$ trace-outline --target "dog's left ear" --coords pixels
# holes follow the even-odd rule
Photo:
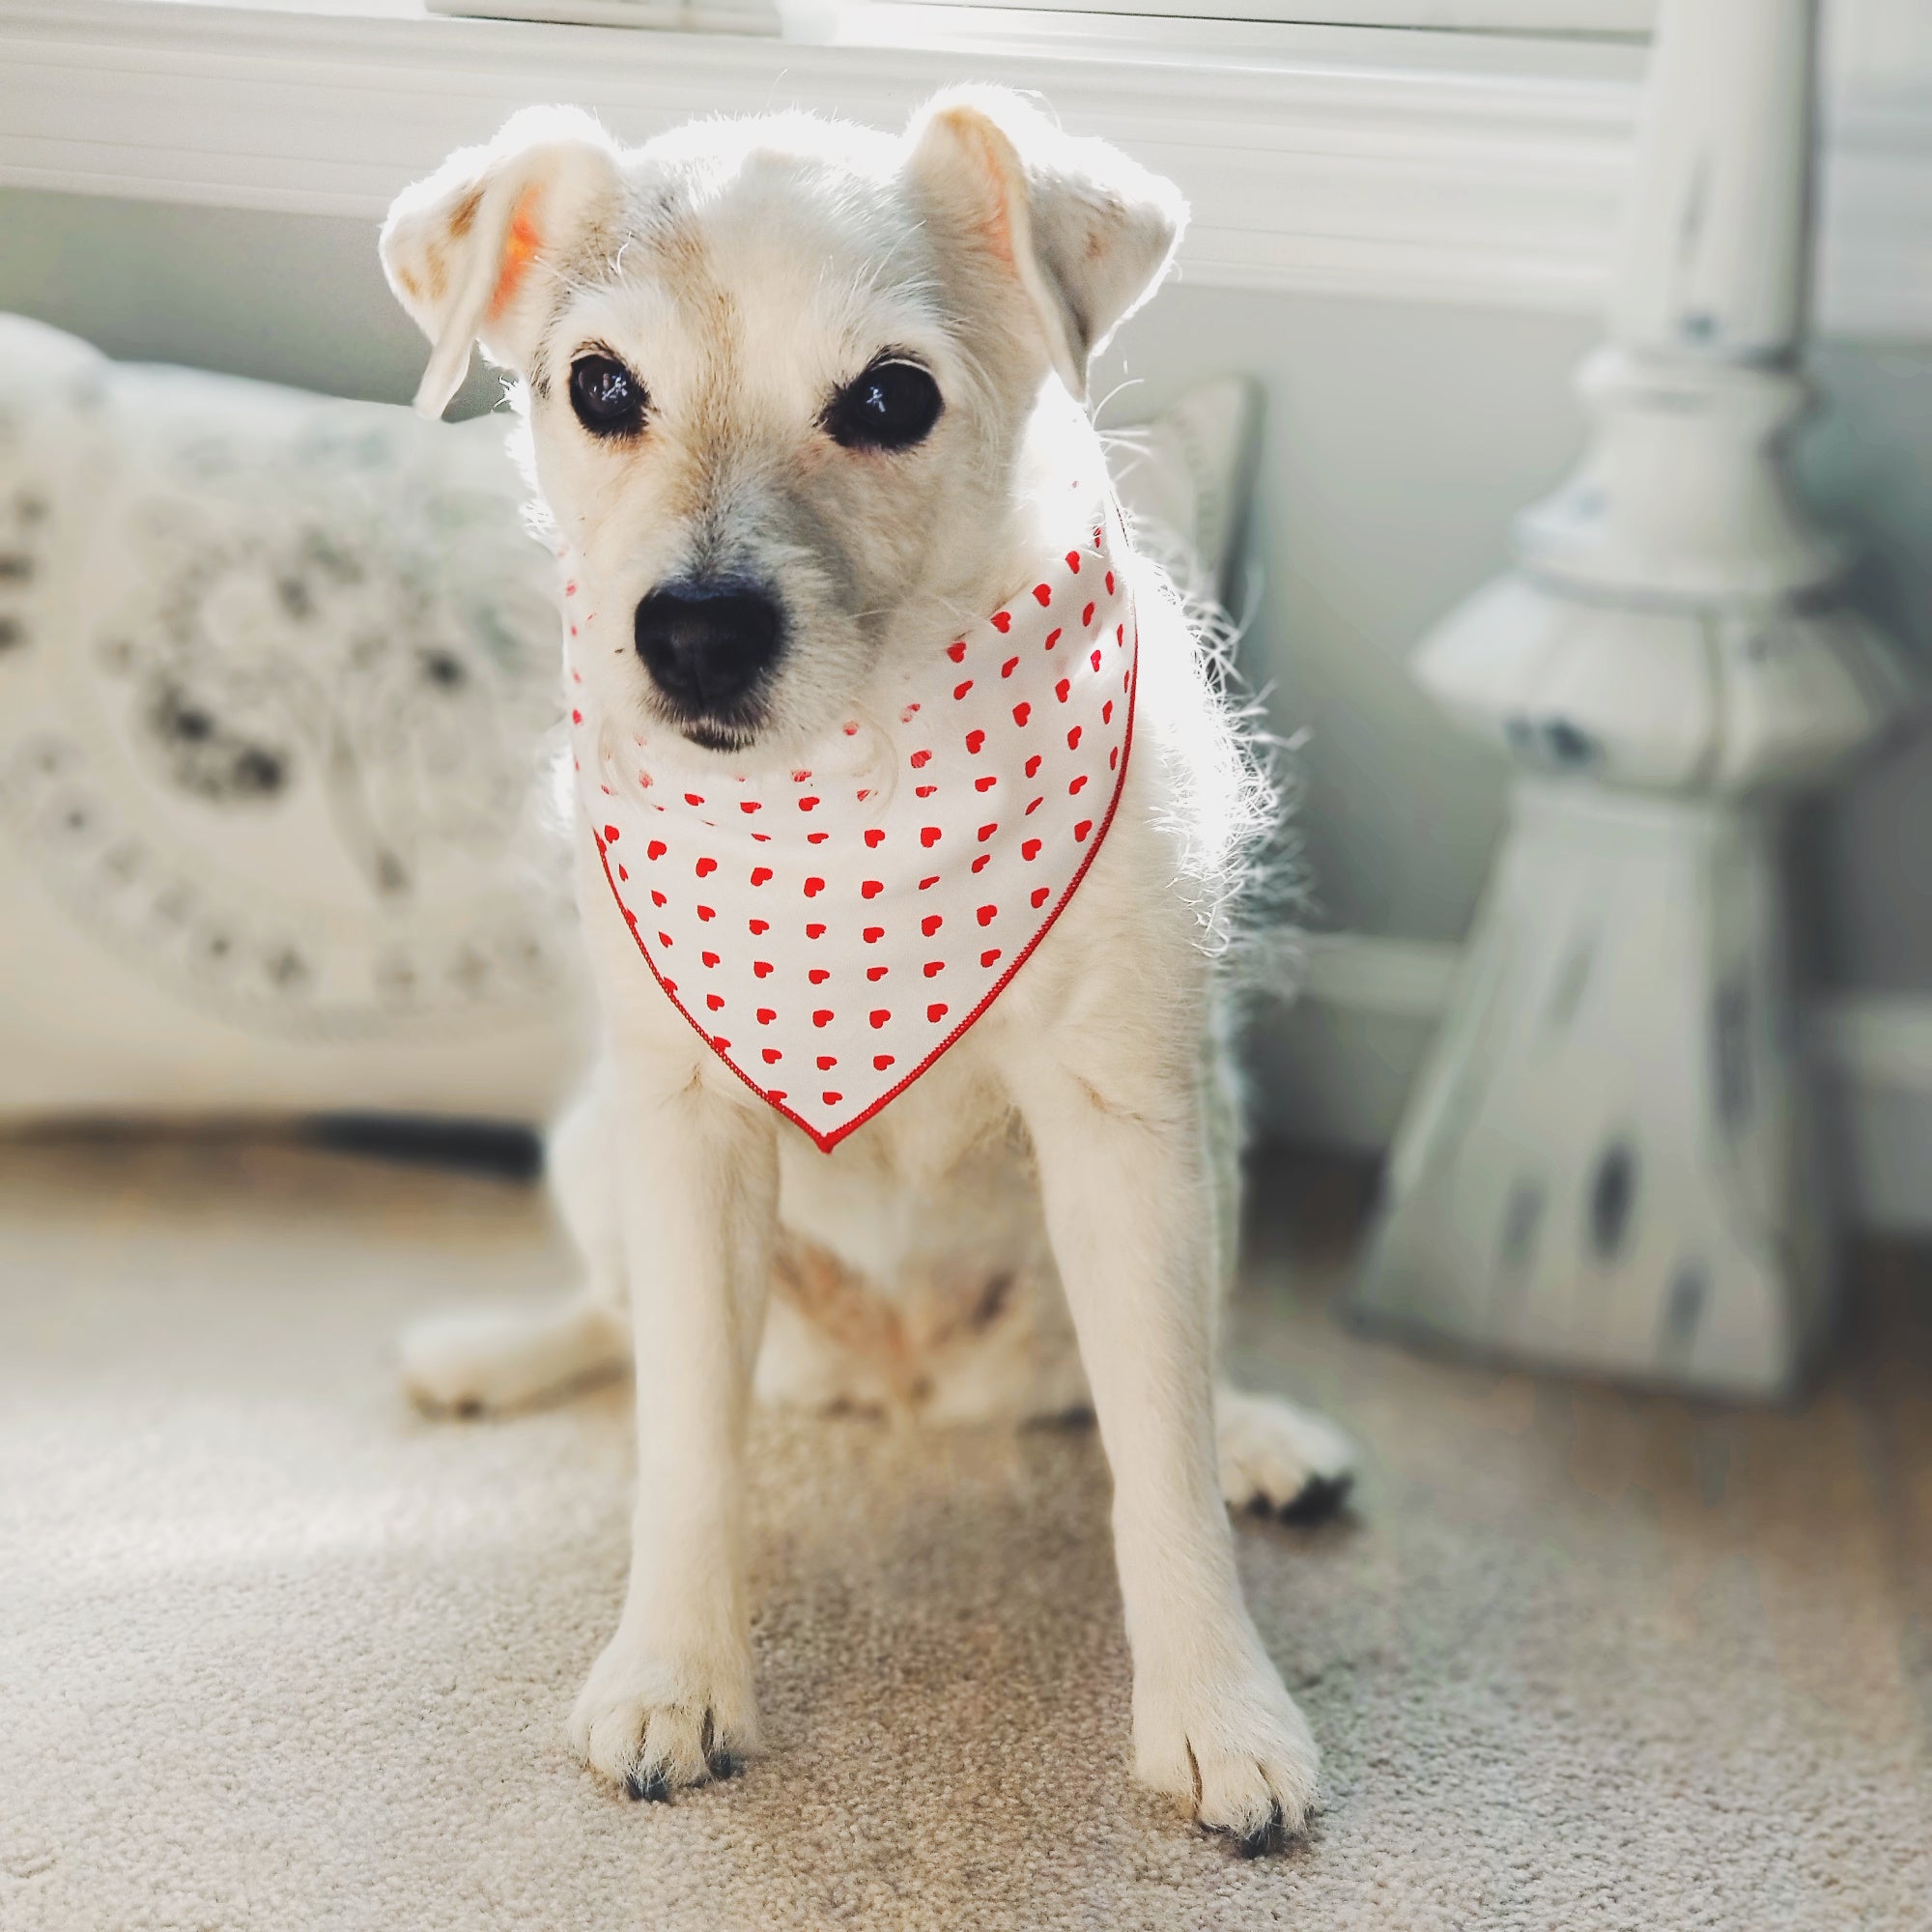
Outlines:
[[[1089,360],[1162,279],[1186,221],[1186,204],[1175,185],[1148,171],[1103,140],[1067,136],[1025,98],[1003,88],[969,87],[947,90],[925,105],[908,132],[910,178],[938,233],[978,249],[993,269],[1015,278],[1037,311],[1049,360],[1075,398],[1085,401]]]

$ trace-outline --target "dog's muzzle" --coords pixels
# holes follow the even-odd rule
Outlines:
[[[667,700],[685,724],[714,724],[729,729],[742,729],[752,723],[752,700],[782,649],[785,624],[776,601],[762,589],[740,582],[687,582],[659,587],[639,603],[635,619],[636,650]]]

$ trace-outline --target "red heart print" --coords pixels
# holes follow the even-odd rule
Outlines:
[[[1036,890],[1031,898],[1032,906],[1037,910],[1043,906],[1050,894],[1050,889],[1044,887]]]
[[[980,961],[982,968],[989,968],[1003,956],[1001,949],[992,949],[981,953]]]
[[[720,956],[716,953],[708,951],[701,953],[702,963],[708,968],[716,968],[720,962]]]
[[[949,1010],[948,1005],[942,1003],[934,1003],[926,1008],[927,1017],[929,1022],[936,1024],[945,1018]]]
[[[1089,820],[1084,820],[1075,825],[1074,832],[1075,840],[1083,843],[1091,832],[1093,822]]]
[[[963,639],[954,641],[947,647],[947,655],[955,664],[962,663],[968,646]]]
[[[1111,596],[1115,589],[1115,577],[1113,571],[1109,570],[1105,575],[1105,586],[1107,591]]]
[[[1082,614],[1082,620],[1083,626],[1092,626],[1095,606],[1090,602],[1085,608]]]
[[[970,869],[975,875],[981,871],[990,861],[992,855],[988,853],[982,853],[974,860]]]
[[[929,961],[924,964],[923,968],[923,977],[930,979],[936,976],[945,969],[945,961]]]
[[[1043,802],[1043,797],[1037,797],[1029,803],[1023,815],[1031,815]]]
[[[939,841],[942,836],[939,828],[931,826],[922,828],[921,837],[922,846],[928,849]]]
[[[869,1023],[873,1030],[880,1030],[891,1021],[892,1014],[890,1009],[873,1009],[868,1015]]]
[[[967,734],[965,742],[969,753],[977,754],[984,745],[986,734],[983,729],[975,729]]]
[[[629,878],[628,869],[620,864],[617,868],[619,876],[620,882],[628,882]]]
[[[1077,724],[1069,730],[1067,737],[1068,750],[1077,750],[1081,739],[1083,727]]]
[[[724,1004],[723,997],[714,993],[706,996],[707,1007],[714,1012],[722,1009]]]
[[[1012,715],[1016,725],[1024,726],[1030,718],[1031,712],[1030,703],[1024,701],[1013,707]]]
[[[1004,635],[1009,631],[1011,623],[1010,613],[1003,610],[996,612],[990,620],[994,628]]]
[[[753,919],[747,922],[749,929],[753,936],[761,935],[769,930],[769,922],[759,919]]]
[[[833,1009],[815,1009],[811,1016],[814,1027],[821,1029],[831,1023],[835,1016]]]
[[[708,857],[701,857],[696,862],[695,869],[697,877],[701,878],[707,876],[718,869],[716,860]]]
[[[863,929],[862,937],[867,944],[874,944],[884,937],[885,929],[881,926],[869,926]]]
[[[661,945],[668,949],[671,947],[673,943],[669,935],[661,931],[658,935]]]
[[[925,891],[939,883],[939,875],[930,875],[919,880],[919,890]]]
[[[1068,785],[1068,795],[1075,795],[1084,787],[1088,781],[1088,775],[1083,773],[1075,777]]]
[[[1061,679],[1055,687],[1057,698],[1063,703],[1067,701],[1070,691],[1070,679]]]
[[[875,880],[867,880],[862,882],[861,890],[862,897],[868,900],[880,895],[884,890],[883,882]]]
[[[864,841],[868,848],[876,849],[883,841],[886,836],[884,828],[873,827],[866,830],[864,834]]]
[[[937,786],[933,784],[925,784],[916,787],[916,793],[919,798],[923,799],[931,796],[937,791]]]
[[[803,782],[810,781],[811,775],[810,769],[801,768],[792,770],[790,776],[794,782]]]
[[[684,796],[686,804],[696,807],[700,807],[704,805],[705,801],[701,795],[687,792]]]
[[[954,688],[952,695],[955,701],[962,700],[973,687],[974,680],[969,679],[962,682]]]
[[[1061,629],[1054,629],[1043,641],[1043,649],[1050,652],[1056,645],[1062,635]]]
[[[762,1050],[762,1057],[767,1065],[774,1065],[782,1059],[781,1050],[768,1047]]]
[[[923,936],[930,938],[943,926],[943,916],[935,914],[926,916],[922,922],[921,928]]]
[[[647,846],[647,859],[654,861],[660,859],[666,855],[668,847],[663,840],[653,840]]]
[[[1091,655],[1091,662],[1093,669],[1097,672],[1101,668],[1102,653],[1096,649]]]
[[[1110,698],[1103,703],[1102,714],[1103,723],[1111,723],[1114,707],[1114,701]]]
[[[775,875],[772,868],[764,867],[754,867],[751,872],[750,881],[753,887],[758,887],[770,881]]]
[[[705,905],[700,904],[694,907],[699,921],[708,923],[716,917],[715,909]]]
[[[1080,568],[1081,559],[1078,551],[1069,551],[1065,555],[1065,560],[1070,570],[1077,574]]]
[[[909,762],[914,769],[922,769],[929,762],[932,755],[930,750],[919,750],[910,754]]]
[[[1119,754],[1119,746],[1110,749],[1109,757],[1109,770],[1117,769]]]
[[[990,923],[997,915],[998,907],[994,904],[986,904],[978,908],[977,916],[978,922],[982,927]]]
[[[652,888],[651,897],[655,905],[661,908],[668,905],[668,897],[661,892]]]
[[[867,980],[874,983],[888,975],[889,969],[883,965],[867,968],[866,976]]]
[[[816,795],[801,796],[797,802],[799,810],[808,812],[816,808],[820,801]]]
[[[788,1096],[786,1090],[770,1089],[766,1091],[766,1095],[769,1100],[776,1103],[783,1102]]]
[[[825,843],[831,837],[830,832],[821,831],[808,834],[808,843],[815,845]]]
[[[761,1008],[756,1009],[755,1016],[760,1025],[770,1025],[777,1017],[775,1009]]]
[[[824,923],[808,923],[805,929],[808,939],[815,940],[823,936],[827,929]]]
[[[1003,678],[1009,678],[1020,663],[1020,657],[1016,656],[1009,659],[1003,664],[1001,673]]]
[[[1033,593],[1037,603],[1043,608],[1049,607],[1051,600],[1051,591],[1049,586],[1044,582],[1035,585]]]
[[[740,811],[746,814],[756,813],[761,808],[761,802],[753,800],[740,801]]]
[[[978,833],[978,842],[983,843],[987,841],[998,829],[996,821],[981,826]]]
[[[876,1070],[885,1070],[895,1064],[895,1057],[890,1054],[878,1054],[873,1057],[873,1065]]]
[[[767,961],[755,960],[752,963],[755,978],[762,979],[770,976],[775,970],[773,963]]]
[[[1037,754],[1028,758],[1025,768],[1025,775],[1030,779],[1037,777],[1041,761],[1040,756]]]
[[[814,897],[825,889],[825,880],[821,877],[812,876],[807,878],[804,884],[804,893],[807,897]]]
[[[814,985],[822,984],[831,977],[829,969],[819,968],[813,968],[809,971],[808,977],[810,983]]]
[[[837,1055],[822,1054],[816,1057],[816,1065],[819,1070],[829,1070],[838,1065]]]
[[[983,793],[996,785],[998,781],[996,774],[988,774],[975,781],[975,790]]]
[[[1031,862],[1037,859],[1042,847],[1042,841],[1037,838],[1030,838],[1022,843],[1022,856],[1025,861]]]
[[[620,838],[620,829],[612,824],[607,824],[604,829],[604,835],[606,842],[616,842]]]
[[[822,1101],[829,1106],[835,1106],[840,1103],[843,1097],[842,1093],[828,1090],[822,1093]]]

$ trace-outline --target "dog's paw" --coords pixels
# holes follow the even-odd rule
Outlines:
[[[1352,1485],[1356,1452],[1346,1436],[1324,1419],[1283,1399],[1247,1394],[1223,1387],[1216,1392],[1216,1418],[1221,1488],[1232,1508],[1264,1510],[1291,1520],[1305,1521],[1328,1516],[1341,1506]]]
[[[1244,1858],[1278,1849],[1303,1833],[1317,1797],[1320,1756],[1304,1718],[1264,1659],[1229,1683],[1178,1691],[1136,1693],[1134,1723],[1136,1775],[1143,1782],[1190,1804],[1195,1819],[1203,1828],[1229,1835]]]
[[[426,1318],[404,1331],[399,1348],[402,1380],[411,1399],[428,1413],[465,1415],[506,1412],[540,1402],[592,1376],[620,1367],[627,1348],[620,1319],[577,1301],[536,1311],[464,1310]]]
[[[620,1631],[601,1655],[578,1699],[569,1723],[570,1741],[586,1763],[635,1800],[665,1802],[676,1789],[732,1776],[759,1742],[748,1662],[718,1670],[660,1658]]]

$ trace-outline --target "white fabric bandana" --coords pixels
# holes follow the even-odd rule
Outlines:
[[[987,1010],[1067,903],[1108,831],[1127,771],[1137,677],[1138,634],[1112,505],[1078,513],[1067,545],[1009,605],[912,668],[880,718],[853,719],[792,771],[689,781],[653,768],[654,740],[581,709],[572,713],[579,799],[611,890],[652,975],[694,1028],[742,1079],[827,1151],[906,1089]],[[566,660],[577,694],[576,581],[566,582]]]

